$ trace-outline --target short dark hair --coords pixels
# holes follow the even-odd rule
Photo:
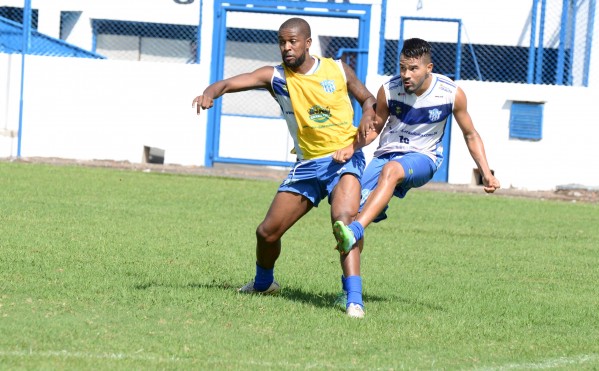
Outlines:
[[[405,40],[402,47],[401,54],[406,58],[419,58],[424,56],[428,57],[429,61],[430,61],[432,53],[432,49],[430,44],[426,41],[422,39],[416,38],[411,38]]]
[[[301,18],[295,17],[287,20],[279,27],[279,32],[284,29],[297,28],[300,32],[306,39],[311,37],[311,28],[308,22]]]

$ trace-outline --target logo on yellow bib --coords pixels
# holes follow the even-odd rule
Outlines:
[[[311,107],[308,111],[309,115],[309,118],[314,121],[320,123],[326,122],[332,116],[329,108],[328,107],[324,107],[317,105]]]

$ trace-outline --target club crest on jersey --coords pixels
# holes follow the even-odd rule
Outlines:
[[[429,110],[429,119],[433,122],[434,122],[438,121],[441,116],[442,112],[441,110],[434,108],[436,109]]]
[[[326,93],[331,93],[335,92],[336,88],[334,82],[334,80],[324,80],[320,83]]]
[[[389,112],[397,117],[399,117],[402,112],[402,109],[398,101],[396,100],[390,100],[389,103]]]
[[[317,105],[311,107],[308,111],[309,114],[309,118],[314,121],[320,123],[326,122],[332,116],[330,110],[330,108]]]

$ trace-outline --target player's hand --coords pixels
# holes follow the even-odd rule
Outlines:
[[[200,95],[195,98],[192,103],[192,108],[196,107],[197,111],[197,115],[200,115],[201,110],[209,109],[210,108],[214,105],[214,101],[212,97],[205,95]]]
[[[498,189],[500,188],[500,184],[498,180],[496,179],[494,175],[491,174],[491,175],[483,177],[483,188],[486,193],[493,193]]]
[[[368,135],[370,131],[374,131],[376,122],[374,119],[371,119],[363,117],[360,122],[360,124],[358,128],[358,135],[359,135],[361,139],[365,139]]]
[[[334,152],[333,156],[333,160],[338,163],[346,163],[352,157],[354,153],[353,144],[338,150]]]

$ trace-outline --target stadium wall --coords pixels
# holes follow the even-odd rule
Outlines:
[[[197,116],[191,106],[192,99],[202,91],[210,79],[212,20],[213,2],[203,0],[201,64],[179,64],[35,56],[26,55],[21,140],[21,157],[56,157],[89,160],[95,159],[143,162],[144,147],[155,147],[165,150],[164,163],[203,166],[206,141],[206,114]],[[597,69],[599,58],[599,48],[595,37],[589,87],[576,87],[459,81],[468,96],[470,113],[485,143],[489,162],[504,187],[534,190],[549,190],[561,185],[576,184],[599,187],[599,175],[592,161],[599,130],[594,121],[592,97],[599,95]],[[0,157],[17,157],[20,103],[21,55],[0,53]],[[513,101],[544,102],[543,136],[541,141],[512,140],[509,136],[509,118],[511,105]],[[474,164],[468,153],[459,130],[455,124],[452,132],[448,182],[454,184],[472,184]],[[377,74],[378,26],[381,20],[380,1],[370,1],[373,5],[370,55],[366,85],[375,93],[385,77]],[[88,10],[87,19],[97,16],[149,21],[131,6],[120,8],[115,4],[111,11],[104,7]],[[81,6],[80,2],[56,1],[43,12],[45,4],[37,1],[40,12],[40,22],[49,34],[56,23],[48,18],[61,5],[74,10]],[[237,151],[256,151],[239,134],[229,133]],[[187,23],[198,22],[199,0],[189,6],[184,18]],[[429,0],[426,4],[432,14],[417,13],[421,16],[447,15],[440,1],[437,11]],[[531,9],[524,9],[518,15],[519,1],[508,7],[516,18],[521,18]],[[170,4],[161,8],[160,14],[170,14],[169,19],[176,19]],[[84,36],[89,30],[71,34],[72,40],[90,40]],[[273,141],[280,142],[281,133],[277,130]],[[157,12],[153,12],[150,21],[160,17]],[[373,150],[372,146],[365,151],[369,157]],[[475,18],[476,14],[466,14],[464,18]],[[273,150],[279,152],[281,148],[273,146]],[[269,120],[268,126],[278,121]]]
[[[88,160],[95,159],[108,159],[121,161],[142,162],[145,146],[166,149],[166,160],[171,163],[202,165],[205,143],[205,120],[195,115],[191,107],[192,99],[206,82],[199,79],[201,67],[197,65],[145,63],[88,59],[71,59],[37,56],[27,56],[24,92],[21,157],[58,157]],[[5,135],[0,137],[0,157],[16,157],[19,108],[20,55],[0,54],[0,70],[10,72],[0,77],[0,86],[5,87],[0,94],[0,102],[6,105],[2,119],[5,123]]]

